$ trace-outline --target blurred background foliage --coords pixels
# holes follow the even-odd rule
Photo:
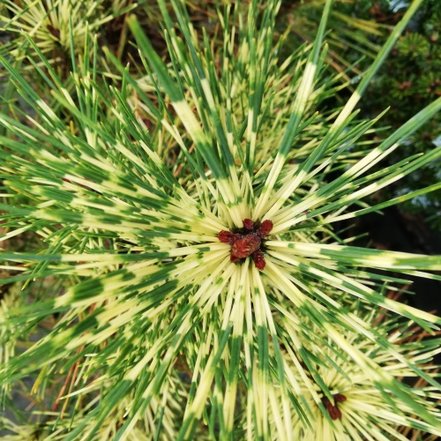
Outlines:
[[[427,0],[398,43],[372,83],[368,93],[361,102],[362,112],[370,117],[378,114],[387,107],[392,108],[381,120],[387,131],[393,131],[410,118],[417,110],[422,108],[441,95],[441,0]],[[397,0],[338,0],[335,5],[329,25],[331,32],[328,38],[330,63],[336,69],[343,72],[355,64],[354,72],[362,71],[385,38],[393,25],[399,20],[408,2]],[[280,28],[292,26],[291,46],[294,47],[303,41],[309,41],[312,37],[318,21],[323,0],[292,1],[284,0]],[[414,218],[417,223],[424,219],[437,235],[441,230],[441,191],[436,191],[401,205],[400,209],[407,218]],[[390,157],[389,161],[394,162],[411,155],[428,150],[441,143],[441,114],[434,118],[420,131]],[[387,194],[377,195],[380,199],[402,194],[441,181],[441,164],[437,162],[401,180],[397,186],[388,188]]]

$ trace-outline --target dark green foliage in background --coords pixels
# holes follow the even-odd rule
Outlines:
[[[362,110],[368,118],[377,115],[386,107],[393,109],[383,117],[382,122],[391,133],[412,116],[414,111],[425,106],[441,95],[441,2],[437,0],[427,0],[399,40],[386,62],[373,81],[371,87],[362,104]],[[336,1],[330,20],[331,33],[328,38],[330,63],[336,70],[341,71],[355,63],[354,72],[361,71],[368,66],[379,45],[384,41],[392,26],[400,19],[405,9],[399,9],[400,2],[384,0],[375,0],[343,1]],[[292,25],[291,47],[295,48],[301,42],[311,40],[319,19],[322,1],[298,1],[294,2],[286,0],[282,3],[286,13],[280,18],[280,28],[284,30],[287,25]],[[441,117],[438,115],[388,159],[390,164],[410,155],[429,150],[441,142]],[[435,191],[430,194],[403,204],[400,208],[404,213],[412,213],[426,219],[435,230],[441,231],[441,191]],[[400,182],[399,186],[391,187],[387,193],[379,197],[394,197],[440,181],[441,177],[441,164],[436,162]]]
[[[364,110],[368,113],[375,114],[386,106],[391,106],[394,110],[387,113],[383,121],[393,131],[411,116],[414,109],[423,107],[441,95],[441,2],[437,0],[427,1],[407,31],[399,40],[391,55],[374,81],[371,91],[366,97],[364,104]],[[429,150],[441,142],[441,116],[437,115],[419,133],[414,135],[402,148],[391,157],[391,161],[397,161],[409,155]],[[404,204],[401,209],[407,211],[421,214],[430,222],[432,226],[441,231],[441,192],[438,191]],[[405,179],[395,190],[395,194],[401,194],[417,188],[422,185],[430,185],[439,182],[441,178],[441,163],[436,162]],[[367,1],[359,3],[373,4],[378,2]],[[389,19],[393,19],[393,13],[389,10]],[[358,5],[353,11],[358,11]]]

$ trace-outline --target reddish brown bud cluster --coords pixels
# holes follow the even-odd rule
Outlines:
[[[322,397],[322,402],[329,414],[333,421],[334,420],[341,419],[342,417],[342,413],[338,406],[338,404],[343,402],[347,400],[346,396],[342,394],[338,393],[334,395],[333,396],[334,405],[327,397]]]
[[[218,233],[218,237],[221,242],[231,244],[231,261],[235,263],[243,262],[247,257],[251,256],[256,266],[259,270],[263,270],[266,264],[262,248],[263,240],[271,231],[273,227],[272,221],[268,220],[264,220],[262,223],[256,222],[250,219],[243,219],[243,228],[236,231],[227,231],[223,230]]]

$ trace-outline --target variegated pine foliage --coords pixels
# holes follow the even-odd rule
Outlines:
[[[353,218],[440,188],[440,184],[370,207],[366,198],[409,173],[441,157],[440,147],[385,168],[376,166],[441,108],[441,98],[429,105],[388,138],[374,143],[368,137],[376,121],[358,120],[356,107],[365,89],[421,2],[414,1],[344,106],[327,112],[324,100],[334,94],[338,84],[325,65],[325,32],[332,1],[326,2],[315,42],[282,61],[278,58],[283,40],[274,41],[274,25],[280,2],[228,2],[218,10],[219,40],[195,33],[181,0],[160,1],[169,59],[160,59],[134,17],[129,20],[147,75],[140,80],[107,52],[118,73],[113,84],[96,70],[97,42],[79,63],[72,59],[74,90],[67,90],[38,46],[28,40],[40,62],[35,66],[62,111],[56,113],[4,56],[1,61],[24,100],[36,110],[35,118],[15,106],[13,116],[2,114],[0,120],[8,136],[1,137],[2,223],[8,230],[3,240],[32,231],[42,239],[40,249],[26,253],[2,251],[3,267],[14,274],[1,283],[64,280],[66,291],[56,296],[43,292],[18,309],[2,309],[2,347],[27,335],[47,317],[60,314],[54,329],[25,351],[2,361],[0,380],[6,388],[33,374],[35,393],[42,398],[55,388],[59,391],[54,410],[45,412],[43,439],[83,440],[132,439],[363,440],[405,439],[400,432],[402,425],[441,436],[440,386],[430,359],[440,350],[437,337],[408,342],[412,322],[435,335],[441,319],[397,301],[385,294],[405,283],[408,275],[440,279],[441,257],[352,247],[332,230],[336,221]],[[237,265],[230,260],[231,247],[218,239],[219,231],[240,229],[247,218],[257,221],[271,220],[274,226],[263,246],[266,267],[260,272],[249,257]],[[21,439],[31,436],[32,427],[7,425]],[[417,377],[427,386],[411,388],[402,378]],[[383,323],[375,319],[384,312],[398,318]],[[334,403],[342,416],[334,419],[328,403]],[[345,401],[334,401],[339,393]]]
[[[12,37],[10,42],[2,48],[2,53],[9,53],[16,58],[24,58],[28,49],[27,37],[31,37],[40,50],[54,63],[64,54],[68,55],[72,47],[77,52],[82,52],[86,38],[98,34],[104,24],[136,7],[136,3],[125,0],[83,0],[79,1],[71,0],[4,0],[0,8],[0,30],[10,33]]]

